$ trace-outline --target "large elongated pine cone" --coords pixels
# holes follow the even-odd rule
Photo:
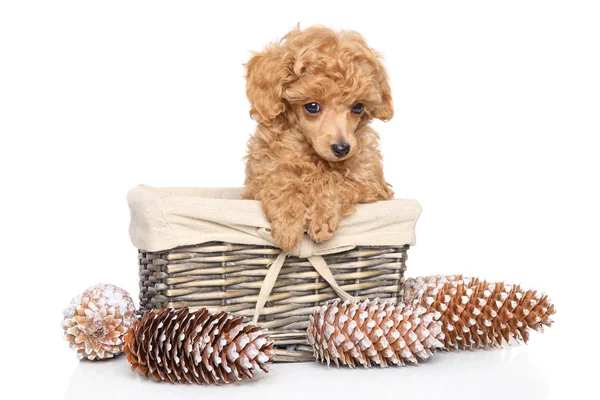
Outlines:
[[[391,303],[380,302],[376,299],[356,303],[349,301],[345,302],[337,301],[318,307],[310,317],[310,323],[307,331],[309,344],[313,346],[315,358],[328,364],[332,361],[339,367],[341,365],[370,367],[375,364],[384,367],[391,365],[403,365],[407,362],[415,363],[419,360],[431,357],[435,349],[442,347],[441,323],[434,320],[433,313],[427,313],[425,308],[420,306],[413,307],[402,304],[395,305]]]
[[[138,369],[147,379],[150,375],[156,380],[162,380],[174,383],[229,383],[233,381],[241,381],[244,376],[250,379],[255,379],[254,370],[268,372],[267,363],[271,362],[274,355],[273,342],[265,336],[259,328],[253,325],[243,323],[243,318],[226,313],[211,314],[205,308],[191,313],[187,307],[178,310],[168,309],[145,313],[141,320],[136,321],[126,338],[125,352],[133,370]]]
[[[86,358],[90,360],[98,360],[110,358],[121,353],[124,347],[124,337],[128,330],[135,320],[135,306],[130,296],[125,290],[114,285],[106,284],[99,284],[89,288],[81,294],[75,297],[64,311],[62,325],[65,337],[70,347],[76,351],[79,359]]]
[[[512,340],[528,342],[530,329],[542,332],[544,327],[552,324],[551,316],[556,312],[548,296],[533,290],[524,290],[520,286],[503,283],[492,283],[474,278],[465,278],[460,275],[408,278],[405,284],[404,302],[408,304],[425,307],[428,312],[433,312],[435,321],[441,321],[445,350],[498,347]]]

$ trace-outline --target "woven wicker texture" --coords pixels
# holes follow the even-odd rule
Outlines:
[[[203,306],[212,312],[225,311],[252,318],[260,289],[269,266],[282,251],[273,247],[212,242],[198,245],[178,248],[162,252],[139,251],[140,298],[140,311],[162,308],[174,308],[189,307],[194,310]],[[307,344],[306,333],[310,315],[315,307],[337,296],[306,259],[288,256],[258,321],[275,343],[276,353],[275,361],[284,362],[313,361],[312,350]],[[325,260],[341,288],[350,294],[363,299],[376,297],[394,302],[402,298],[407,245],[399,247],[383,246],[359,246],[351,250],[324,256]]]

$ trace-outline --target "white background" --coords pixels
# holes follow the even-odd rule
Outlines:
[[[2,338],[3,390],[12,397],[80,398],[270,398],[460,398],[545,399],[584,398],[597,377],[598,312],[597,303],[600,232],[599,159],[600,111],[600,14],[597,1],[422,1],[418,2],[342,1],[252,2],[57,1],[7,1],[0,3],[0,85],[2,280]],[[397,112],[391,123],[374,123],[381,134],[386,176],[400,198],[417,198],[425,209],[417,229],[418,245],[410,250],[408,275],[460,272],[537,288],[551,295],[558,309],[555,326],[542,335],[533,334],[530,344],[501,350],[441,355],[423,366],[380,370],[334,370],[317,364],[275,365],[272,372],[253,382],[225,387],[186,387],[148,382],[130,370],[124,358],[102,363],[79,362],[62,338],[61,312],[72,297],[96,282],[115,283],[138,297],[136,251],[129,242],[126,191],[140,183],[162,186],[242,186],[245,143],[253,128],[244,91],[243,64],[253,51],[282,36],[298,22],[305,27],[315,23],[361,31],[373,47],[385,54]]]

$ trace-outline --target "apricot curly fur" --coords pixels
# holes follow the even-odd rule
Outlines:
[[[280,41],[269,45],[263,51],[254,55],[246,65],[247,95],[251,105],[250,114],[258,124],[255,134],[249,139],[246,160],[246,176],[244,198],[260,200],[267,218],[271,221],[273,238],[284,251],[291,251],[299,245],[305,230],[314,241],[321,242],[330,238],[337,229],[342,218],[354,213],[356,204],[390,199],[394,196],[390,186],[384,179],[378,134],[367,125],[374,117],[386,121],[393,117],[393,107],[388,77],[379,54],[370,48],[360,34],[352,31],[336,32],[327,28],[317,26],[302,30],[295,28]],[[332,154],[331,145],[344,142],[350,146],[350,152],[341,158]],[[322,109],[316,116],[304,110],[304,104],[316,101]],[[359,115],[350,110],[359,102],[365,107]]]

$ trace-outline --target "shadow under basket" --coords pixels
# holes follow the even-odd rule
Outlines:
[[[140,312],[167,307],[172,308],[189,307],[193,310],[204,307],[213,312],[225,311],[244,316],[249,320],[253,315],[259,293],[269,266],[281,252],[277,247],[235,244],[220,242],[210,242],[196,245],[155,252],[139,251],[140,300]],[[336,293],[311,265],[306,258],[300,258],[289,255],[285,261],[272,291],[258,321],[258,325],[266,329],[276,348],[275,361],[286,362],[314,361],[311,348],[307,345],[306,332],[310,315],[316,306],[338,297]],[[395,303],[402,297],[408,245],[398,246],[357,246],[350,250],[323,256],[336,281],[345,292],[362,299],[378,297]]]

